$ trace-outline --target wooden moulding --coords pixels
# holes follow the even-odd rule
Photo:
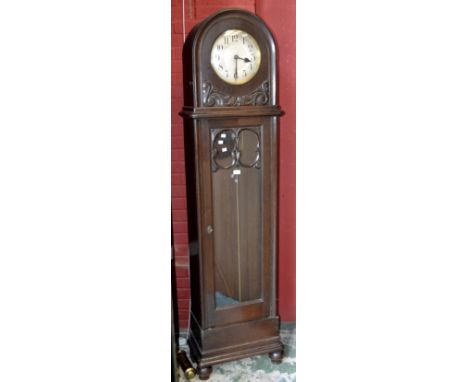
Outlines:
[[[197,119],[202,118],[214,118],[237,117],[271,116],[279,116],[283,114],[283,112],[280,107],[276,106],[266,106],[261,107],[250,107],[247,114],[245,108],[236,107],[224,108],[198,108],[184,107],[179,114],[185,118]]]
[[[279,335],[279,321],[278,317],[265,318],[266,319],[207,329],[206,330],[200,329],[196,320],[192,322],[188,343],[190,347],[192,358],[197,362],[198,367],[202,367],[262,354],[270,353],[284,350]],[[198,332],[196,336],[193,330]],[[198,341],[202,341],[201,345]]]

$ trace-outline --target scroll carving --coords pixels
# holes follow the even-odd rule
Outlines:
[[[269,93],[270,89],[268,81],[264,81],[260,86],[250,94],[241,96],[234,96],[224,93],[213,87],[213,84],[209,81],[204,81],[202,89],[203,97],[203,105],[208,107],[219,106],[224,107],[228,106],[265,105],[269,102]]]

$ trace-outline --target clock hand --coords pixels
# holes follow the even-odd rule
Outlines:
[[[250,62],[251,62],[251,60],[247,58],[243,58],[238,56],[239,55],[235,55],[234,58],[236,61],[237,63],[237,59],[240,59],[247,63]]]
[[[237,63],[237,59],[240,58],[236,55],[234,56],[235,62],[235,69],[234,78],[236,79],[238,78]]]

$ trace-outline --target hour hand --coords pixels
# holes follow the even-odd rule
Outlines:
[[[252,61],[249,60],[251,59],[239,57],[236,53],[236,55],[234,57],[235,60],[240,59],[247,63]]]

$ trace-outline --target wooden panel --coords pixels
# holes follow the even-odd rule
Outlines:
[[[277,316],[253,321],[247,321],[231,325],[220,327],[216,327],[204,330],[199,327],[197,322],[193,323],[189,340],[192,358],[200,365],[210,365],[260,354],[276,351],[281,351],[283,346],[280,341],[279,332],[279,320]]]
[[[239,346],[260,340],[265,338],[278,337],[279,322],[277,317],[260,320],[257,320],[248,324],[244,322],[238,324],[230,325],[204,332],[202,341],[207,351],[218,349],[231,346]]]

